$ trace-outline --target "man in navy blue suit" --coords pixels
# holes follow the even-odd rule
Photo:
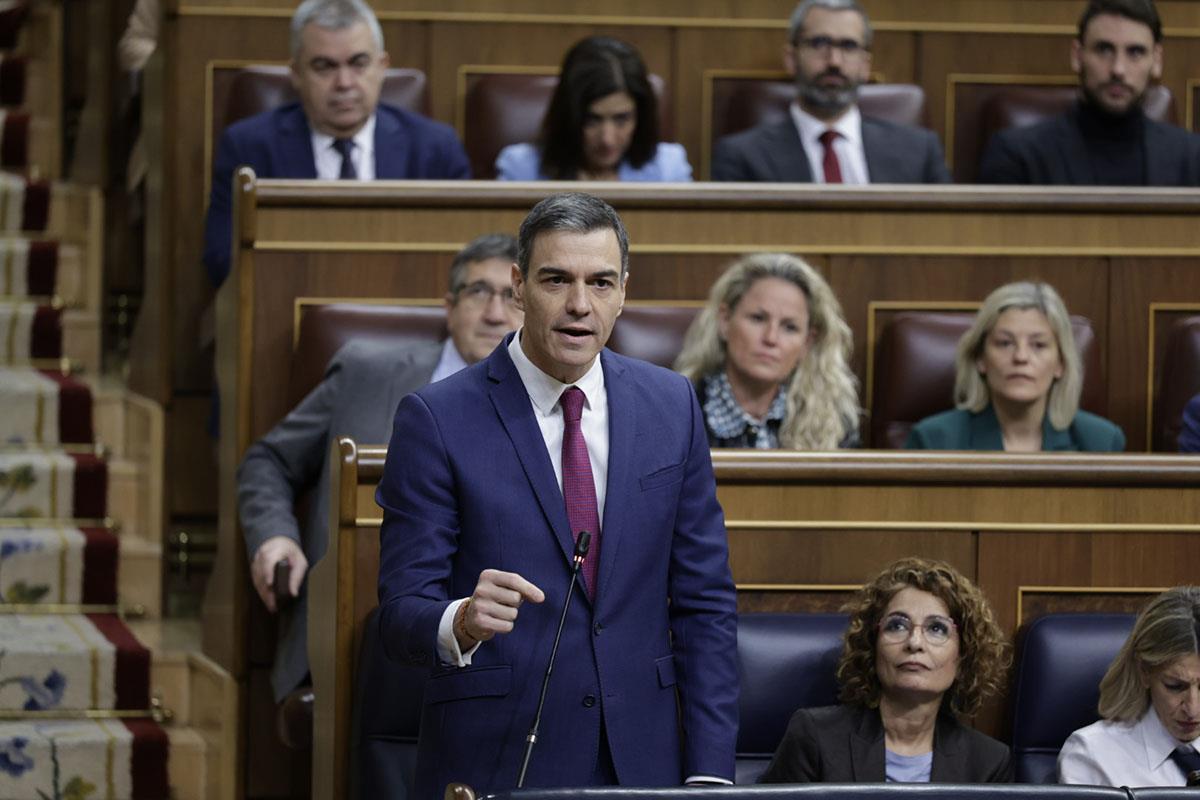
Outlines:
[[[361,0],[305,0],[294,12],[291,23],[291,81],[301,100],[240,121],[225,129],[216,148],[206,226],[204,261],[214,287],[220,287],[229,271],[231,247],[231,181],[234,170],[243,165],[251,166],[259,177],[323,179],[458,179],[471,177],[468,160],[452,128],[378,101],[389,58],[384,48],[381,28],[372,10]]]
[[[399,406],[377,499],[384,511],[379,582],[381,640],[390,658],[429,665],[413,797],[439,797],[449,781],[465,782],[481,793],[514,788],[569,579],[574,542],[582,529],[593,534],[591,551],[569,611],[525,785],[547,787],[615,784],[657,786],[732,781],[737,727],[736,605],[725,531],[701,412],[689,382],[675,373],[603,349],[626,296],[628,240],[617,212],[599,198],[576,193],[550,196],[535,206],[521,226],[512,290],[525,312],[524,325],[482,362],[406,397]]]

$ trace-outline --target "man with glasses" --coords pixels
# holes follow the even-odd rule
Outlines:
[[[979,183],[1008,184],[1135,186],[1200,186],[1200,138],[1182,128],[1152,120],[1144,114],[1142,102],[1149,87],[1161,77],[1163,68],[1162,24],[1152,0],[1090,0],[1079,20],[1077,35],[1071,44],[1070,63],[1079,80],[1079,97],[1066,112],[1030,126],[1008,128],[995,134],[986,149],[979,170]]]
[[[930,131],[864,116],[857,106],[858,87],[870,78],[872,32],[866,13],[856,0],[803,0],[793,12],[783,56],[785,66],[796,82],[797,96],[786,117],[725,137],[715,144],[711,178],[720,181],[785,182],[867,184],[872,183],[944,183],[950,180],[937,136]]]
[[[506,234],[489,234],[473,240],[453,259],[445,303],[448,337],[444,342],[420,342],[400,347],[370,340],[351,340],[332,358],[323,380],[281,422],[248,449],[237,473],[239,515],[251,564],[251,578],[259,596],[270,611],[277,611],[272,586],[276,564],[286,558],[291,566],[288,592],[299,600],[283,613],[271,679],[277,702],[305,681],[308,670],[305,629],[307,600],[301,584],[310,565],[323,555],[328,539],[329,467],[327,457],[334,437],[349,436],[362,443],[387,442],[400,398],[488,356],[506,334],[519,326],[523,317],[514,300],[510,274],[517,257],[516,239]],[[315,488],[302,527],[294,512],[296,501]]]

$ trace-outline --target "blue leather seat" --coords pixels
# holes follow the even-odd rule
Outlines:
[[[843,614],[760,613],[740,615],[738,630],[738,659],[741,682],[739,734],[737,748],[736,779],[738,784],[754,783],[765,770],[786,729],[791,715],[797,708],[830,705],[837,702],[836,667],[848,618]]]
[[[1047,614],[1030,623],[1021,639],[1012,694],[1012,747],[1016,768],[1015,780],[1021,783],[1052,783],[1056,781],[1056,760],[1063,743],[1073,731],[1096,721],[1100,680],[1132,629],[1135,617],[1129,614]]]

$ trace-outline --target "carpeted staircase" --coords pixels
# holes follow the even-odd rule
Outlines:
[[[96,192],[56,182],[58,163],[38,139],[38,131],[58,123],[47,117],[45,74],[56,66],[21,50],[22,28],[37,12],[30,3],[0,0],[0,313],[0,798],[7,800],[92,800],[99,798],[163,800],[170,797],[170,737],[151,701],[153,655],[131,630],[126,617],[156,618],[159,610],[161,550],[145,537],[131,543],[140,560],[121,553],[131,532],[148,521],[136,519],[128,530],[113,516],[138,505],[140,471],[97,441],[95,418],[100,332]],[[120,589],[127,576],[149,587],[131,605]]]

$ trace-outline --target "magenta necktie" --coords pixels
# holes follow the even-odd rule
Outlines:
[[[584,392],[576,386],[571,386],[564,391],[560,399],[565,424],[562,447],[563,494],[573,539],[577,539],[580,532],[587,529],[591,534],[591,544],[582,568],[587,594],[593,602],[595,597],[600,546],[600,531],[597,501],[588,451],[581,427],[582,410],[586,398]]]
[[[833,130],[825,130],[820,137],[820,141],[823,146],[823,168],[825,182],[831,184],[839,184],[843,182],[839,159],[833,147],[834,141],[841,135]]]

